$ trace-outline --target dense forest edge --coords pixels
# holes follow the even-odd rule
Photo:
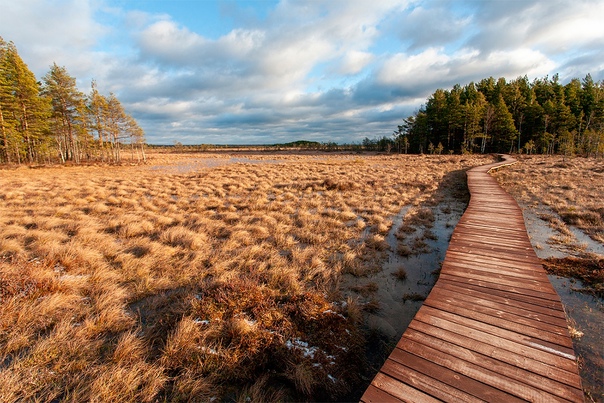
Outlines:
[[[484,79],[477,83],[472,82],[464,86],[456,85],[450,90],[437,89],[428,99],[427,103],[400,125],[394,134],[398,147],[413,153],[493,153],[526,153],[578,155],[600,157],[604,155],[604,81],[595,82],[588,73],[583,80],[573,79],[565,85],[561,84],[558,75],[530,81],[526,76],[507,82],[503,77],[496,80],[492,77]]]
[[[413,115],[406,118],[390,136],[364,138],[360,143],[342,144],[301,140],[288,143],[257,146],[187,145],[177,142],[172,146],[150,146],[154,148],[179,152],[258,148],[268,151],[287,149],[334,151],[418,153],[442,154],[493,153],[558,154],[604,157],[604,81],[595,82],[589,73],[582,80],[575,78],[563,85],[557,75],[531,80],[526,76],[510,81],[490,77],[463,86],[456,84],[451,90],[437,89]],[[128,114],[114,94],[101,95],[93,79],[88,95],[81,92],[65,68],[54,63],[40,82],[19,56],[16,46],[0,37],[0,165],[97,162],[120,163],[125,154],[132,161],[145,162],[145,133],[132,116]]]

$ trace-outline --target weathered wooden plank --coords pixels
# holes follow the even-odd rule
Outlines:
[[[364,396],[362,401],[429,401],[434,398],[443,401],[506,401],[525,400],[539,402],[584,401],[575,357],[560,299],[551,285],[530,243],[521,210],[513,198],[500,187],[488,172],[511,162],[505,161],[471,169],[467,174],[471,198],[469,205],[453,233],[437,283]]]
[[[511,295],[513,294],[517,296],[513,298],[523,301],[530,302],[546,307],[562,310],[562,304],[554,295],[544,293],[528,288],[523,287],[522,284],[509,285],[499,284],[493,281],[474,279],[469,279],[463,275],[455,275],[441,271],[439,279],[442,278],[446,278],[452,281],[465,282],[465,284],[472,286],[479,287],[495,291],[500,291]]]
[[[379,372],[375,377],[371,385],[384,392],[392,398],[383,395],[387,400],[373,400],[375,395],[366,396],[364,395],[361,400],[367,402],[379,402],[400,401],[414,403],[412,402],[433,403],[439,402],[439,400],[404,383],[396,379]]]
[[[496,309],[513,314],[522,315],[533,320],[546,324],[550,324],[558,327],[567,328],[567,322],[564,315],[560,315],[559,309],[546,308],[535,304],[526,303],[517,299],[512,299],[506,296],[496,295],[492,292],[483,288],[473,288],[469,286],[460,286],[461,283],[457,283],[446,279],[439,279],[439,289],[446,290],[449,295],[458,295],[465,300],[482,307]]]
[[[494,282],[505,285],[514,286],[519,286],[519,288],[528,289],[544,293],[548,293],[549,289],[547,283],[540,281],[524,279],[521,283],[518,278],[514,278],[510,276],[501,275],[493,273],[491,274],[485,274],[485,272],[478,270],[461,270],[451,265],[446,267],[444,266],[440,273],[444,272],[460,276],[471,276],[476,280],[481,280]]]
[[[501,235],[499,234],[490,234],[485,231],[483,232],[472,231],[463,229],[454,232],[451,238],[451,241],[455,241],[458,239],[463,239],[467,241],[473,241],[487,244],[502,245],[533,250],[533,248],[528,237],[512,237],[508,234]]]
[[[382,369],[382,372],[422,391],[429,393],[436,398],[443,400],[453,400],[463,402],[480,402],[482,400],[450,385],[452,383],[459,383],[460,378],[458,374],[446,368],[441,367],[414,355],[401,351],[401,354],[395,353],[387,360]]]
[[[493,267],[497,267],[509,269],[514,269],[547,278],[545,273],[541,264],[506,260],[489,256],[468,255],[468,254],[451,251],[446,255],[445,261],[454,260],[462,262],[466,262],[471,264],[484,265]]]
[[[369,386],[364,393],[360,401],[363,403],[393,403],[404,402],[404,401],[389,394],[376,386],[372,382]]]
[[[428,333],[419,332],[414,329],[410,329],[405,335],[405,339],[415,342],[415,346],[427,346],[441,352],[443,354],[447,354],[466,362],[493,372],[505,378],[511,379],[517,382],[507,392],[528,400],[534,400],[536,396],[540,399],[548,399],[548,401],[565,401],[565,397],[567,393],[567,385],[541,376],[532,371],[532,365],[525,365],[529,368],[524,368],[504,362],[482,354],[471,348],[465,348],[452,342],[440,339]],[[519,383],[523,392],[519,393],[514,389]]]
[[[549,283],[547,277],[537,274],[532,270],[520,269],[502,265],[494,265],[472,262],[472,259],[456,258],[447,259],[445,263],[448,267],[454,267],[463,270],[470,270],[483,271],[487,273],[502,275],[519,279],[526,279]]]
[[[450,369],[458,373],[483,384],[491,388],[499,391],[498,395],[491,393],[489,397],[483,400],[491,402],[498,401],[502,402],[521,401],[549,402],[557,400],[550,395],[546,396],[546,393],[540,393],[532,388],[528,387],[525,383],[509,377],[504,376],[496,371],[499,367],[488,369],[475,364],[475,363],[461,359],[447,352],[435,349],[426,343],[419,343],[404,337],[399,344],[399,348],[442,366]]]
[[[439,310],[461,316],[517,333],[562,346],[572,349],[572,344],[566,327],[560,327],[534,321],[518,315],[513,315],[500,310],[489,308],[474,304],[466,299],[455,298],[446,295],[446,291],[438,289],[433,291],[424,303],[426,305]]]
[[[423,305],[418,312],[415,319],[437,326],[445,328],[454,329],[462,334],[469,334],[486,342],[496,343],[507,350],[514,351],[523,351],[528,357],[560,368],[569,371],[576,369],[574,350],[568,348],[545,342],[536,338],[519,334],[471,319],[465,317],[442,311]]]
[[[510,249],[506,250],[502,248],[492,248],[475,244],[470,245],[459,242],[455,242],[454,244],[450,244],[448,250],[459,252],[466,254],[482,256],[493,256],[496,254],[500,259],[521,262],[526,261],[534,263],[538,263],[540,261],[534,255],[534,251],[520,251],[516,252]]]
[[[418,355],[412,354],[405,350],[397,347],[393,351],[389,360],[402,364],[400,370],[406,372],[404,366],[412,367],[419,373],[425,374],[436,382],[439,388],[437,394],[439,399],[458,401],[474,401],[477,399],[481,401],[510,401],[510,396],[492,387],[460,373],[446,366],[440,365],[436,363],[432,360],[426,359]],[[447,399],[442,395],[446,392],[454,395],[452,399]],[[425,384],[423,387],[427,388]]]
[[[577,374],[567,371],[563,371],[556,367],[528,357],[520,352],[506,350],[489,342],[482,341],[469,335],[456,333],[450,329],[445,329],[422,322],[413,320],[408,329],[412,329],[424,334],[428,334],[439,339],[450,342],[469,350],[474,351],[495,359],[530,371],[544,378],[554,380],[560,383],[568,385],[572,388],[578,388]]]

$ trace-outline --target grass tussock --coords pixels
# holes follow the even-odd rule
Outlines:
[[[554,274],[559,276],[577,279],[581,281],[583,285],[582,287],[573,288],[574,290],[599,297],[604,299],[604,259],[600,257],[585,257],[581,258],[571,257],[563,258],[549,258],[543,260],[543,266],[549,274]]]
[[[371,299],[363,304],[340,290],[342,276],[350,273],[359,277],[380,271],[388,246],[385,238],[402,206],[417,203],[415,224],[429,229],[432,210],[420,207],[447,173],[481,163],[480,156],[471,161],[457,157],[317,155],[252,155],[235,161],[222,155],[149,155],[150,166],[74,167],[0,171],[3,192],[0,196],[0,401],[114,401],[119,402],[228,400],[232,401],[341,400],[367,376],[362,326],[364,313],[381,309],[371,282],[357,290]],[[594,217],[567,216],[591,225]]]
[[[525,205],[536,207],[543,207],[554,212],[546,218],[550,226],[565,236],[570,236],[567,226],[573,226],[583,231],[596,242],[604,243],[604,209],[601,204],[604,199],[604,186],[596,186],[604,182],[604,171],[601,160],[581,157],[571,158],[559,156],[525,156],[520,163],[503,170],[499,170],[495,175],[506,190]],[[560,241],[574,242],[569,238]]]

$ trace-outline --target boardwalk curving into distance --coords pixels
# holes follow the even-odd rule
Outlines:
[[[468,207],[455,229],[437,282],[397,345],[362,397],[361,402],[406,401],[410,402],[461,401],[513,402],[518,401],[551,402],[584,402],[583,394],[575,356],[562,305],[530,243],[520,208],[513,198],[503,190],[489,174],[490,170],[516,162],[510,156],[504,156],[503,161],[470,169],[467,174],[471,199]]]

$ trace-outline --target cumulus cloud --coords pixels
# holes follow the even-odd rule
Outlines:
[[[604,26],[597,17],[604,15],[604,3],[597,1],[448,2],[398,1],[306,1],[284,0],[273,6],[262,4],[262,14],[233,3],[221,6],[219,18],[229,18],[231,28],[210,35],[200,26],[188,25],[167,12],[131,8],[129,3],[110,0],[0,0],[2,35],[15,42],[23,58],[40,78],[53,61],[65,66],[86,92],[91,78],[96,78],[101,92],[115,92],[128,110],[139,120],[151,143],[269,143],[301,139],[349,142],[372,136],[390,135],[400,121],[417,109],[434,90],[491,76],[513,78],[523,74],[535,78],[558,72],[569,78],[591,73],[594,79],[604,79],[601,39],[604,35]]]
[[[109,28],[94,20],[94,16],[99,6],[94,2],[83,0],[64,0],[51,2],[42,0],[28,0],[26,1],[1,1],[0,6],[0,35],[5,36],[5,40],[11,40],[16,44],[22,57],[33,71],[41,75],[47,71],[54,61],[60,65],[69,63],[71,71],[81,74],[92,70],[99,61],[104,60],[102,52],[94,51],[98,40],[109,32]]]
[[[601,22],[601,17],[604,13],[604,5],[601,1],[587,0],[573,2],[565,1],[556,1],[546,2],[534,0],[519,2],[480,2],[476,13],[473,17],[474,23],[479,29],[468,43],[484,51],[488,51],[492,49],[513,48],[520,46],[529,47],[536,47],[553,54],[567,51],[572,47],[594,46],[604,35],[604,26]]]
[[[470,23],[470,17],[465,15],[457,16],[451,8],[447,8],[445,3],[434,3],[434,7],[427,8],[421,5],[414,8],[409,12],[404,14],[397,20],[397,24],[400,28],[399,34],[402,41],[409,43],[409,50],[412,51],[452,43],[462,38]]]

